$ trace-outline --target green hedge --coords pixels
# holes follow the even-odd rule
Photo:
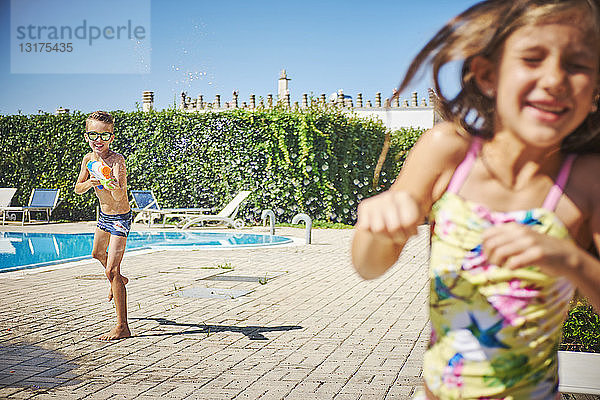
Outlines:
[[[315,108],[298,111],[277,109],[249,111],[239,110],[217,113],[186,113],[172,109],[155,112],[114,112],[116,137],[112,148],[126,157],[129,189],[152,189],[163,207],[221,207],[239,190],[246,189],[254,192],[240,212],[247,222],[258,221],[262,210],[269,208],[276,212],[278,221],[289,222],[294,214],[304,211],[314,219],[332,222],[354,223],[357,202],[375,193],[372,187],[373,172],[384,140],[385,129],[380,122],[362,119],[333,107]],[[31,189],[38,187],[60,187],[62,202],[53,215],[54,219],[79,220],[94,219],[97,200],[91,191],[82,196],[76,195],[73,190],[83,155],[90,150],[83,138],[86,114],[76,113],[69,115],[0,116],[0,187],[17,187],[18,191],[13,201],[14,206],[27,204]],[[388,188],[399,169],[406,151],[422,131],[410,130],[394,132],[392,147],[384,165],[377,191]]]
[[[127,158],[129,189],[152,189],[163,207],[223,206],[237,190],[248,189],[254,192],[240,213],[247,222],[258,222],[263,209],[273,209],[278,215],[278,221],[289,222],[295,213],[304,212],[316,220],[350,224],[355,223],[355,212],[358,201],[375,193],[372,187],[373,172],[383,144],[385,130],[381,123],[358,118],[334,108],[312,108],[302,111],[279,109],[250,111],[240,110],[217,113],[184,113],[174,110],[147,113],[114,111],[116,139],[112,147]],[[94,219],[97,201],[91,191],[79,197],[73,190],[83,155],[90,150],[83,138],[86,115],[77,113],[69,115],[0,116],[0,187],[18,187],[13,205],[26,205],[32,188],[60,188],[62,201],[52,219],[85,220]],[[588,304],[578,304],[570,312],[564,328],[561,349],[581,351],[600,351],[600,320]],[[402,166],[408,152],[422,132],[419,128],[392,132],[391,146],[382,170],[377,191],[387,188]]]
[[[392,132],[389,157],[394,169],[392,174],[395,178],[399,173],[410,150],[424,131],[423,129],[413,128],[407,128]]]

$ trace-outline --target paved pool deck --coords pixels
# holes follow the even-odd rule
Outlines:
[[[93,260],[0,274],[0,398],[18,399],[409,399],[421,382],[421,366],[428,335],[426,289],[427,229],[409,243],[397,267],[378,280],[364,282],[352,269],[349,252],[352,230],[313,229],[311,245],[254,249],[133,252],[125,253],[121,272],[131,280],[127,286],[129,322],[134,337],[114,342],[102,342],[96,338],[110,329],[116,320],[113,305],[107,301],[108,284],[99,263]],[[73,233],[94,231],[94,223],[56,224],[44,225],[3,225],[0,230]],[[279,228],[275,234],[304,239],[304,229]],[[247,228],[243,232],[268,234],[267,228]],[[142,224],[133,230],[149,230]]]
[[[106,300],[109,287],[100,264],[93,260],[0,274],[0,399],[302,399],[410,399],[421,384],[422,358],[428,338],[427,303],[427,282],[428,234],[425,225],[407,245],[397,265],[384,276],[372,281],[363,281],[352,269],[349,252],[352,230],[312,229],[312,244],[271,248],[221,250],[126,252],[121,272],[131,280],[127,286],[129,322],[134,337],[114,342],[101,342],[96,338],[111,329],[115,321],[114,305]],[[3,225],[0,231],[59,232],[71,233],[94,232],[94,223],[54,224],[44,225]],[[304,239],[304,229],[278,228],[276,234]],[[247,228],[241,232],[268,234],[267,228]],[[144,225],[136,225],[133,230],[149,230]],[[595,397],[577,395],[579,399]]]

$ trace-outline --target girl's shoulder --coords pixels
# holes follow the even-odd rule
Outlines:
[[[443,169],[454,169],[464,158],[470,147],[474,137],[461,131],[454,123],[448,122],[443,122],[437,124],[431,129],[424,133],[418,142],[415,150],[428,154],[430,161],[433,165]]]
[[[456,148],[465,147],[467,149],[474,137],[462,131],[457,125],[451,122],[440,122],[427,131],[424,135],[434,139],[437,144],[441,146],[445,146],[450,145]]]
[[[597,172],[600,171],[600,154],[584,154],[578,156],[573,166],[569,180],[569,184],[575,187],[578,193],[586,199],[588,204],[597,203],[600,198],[600,179]]]
[[[421,136],[410,152],[393,187],[398,190],[407,191],[427,207],[439,198],[448,184],[456,168],[464,158],[473,141],[473,137],[462,133],[454,123],[443,122],[437,124]]]
[[[584,171],[579,172],[581,173],[585,171],[589,172],[590,176],[597,175],[597,171],[590,171],[586,168],[596,167],[600,165],[600,154],[596,153],[591,153],[589,154],[582,154],[577,156],[576,165]]]
[[[565,203],[575,210],[571,213],[573,219],[584,225],[574,225],[582,227],[572,231],[579,232],[577,235],[577,241],[585,248],[591,243],[593,235],[597,234],[600,230],[600,177],[597,175],[600,170],[600,154],[582,154],[577,157],[571,170],[565,192],[569,201]],[[597,243],[596,247],[599,248]]]

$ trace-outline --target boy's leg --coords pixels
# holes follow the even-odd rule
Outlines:
[[[110,233],[96,227],[94,238],[92,253],[93,258],[94,258],[101,262],[102,265],[105,271],[106,270],[108,257],[107,250],[111,236]],[[111,301],[113,297],[112,290],[112,286],[109,290],[108,301]],[[128,280],[126,277],[122,277],[124,284],[128,284]]]
[[[110,233],[107,232],[96,227],[94,236],[92,253],[92,257],[100,261],[104,269],[106,269],[107,257],[107,250],[109,243],[110,237]]]
[[[110,332],[101,336],[100,340],[111,340],[123,338],[132,336],[128,326],[127,317],[126,290],[124,280],[120,273],[120,266],[125,249],[127,237],[115,235],[110,235],[106,265],[106,274],[111,284],[111,290],[114,297],[115,306],[117,317],[117,324]]]

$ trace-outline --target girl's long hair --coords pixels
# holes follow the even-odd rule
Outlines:
[[[473,135],[489,138],[493,137],[494,125],[495,99],[484,95],[478,88],[470,68],[473,57],[482,56],[499,63],[503,46],[508,37],[520,27],[552,22],[565,22],[589,25],[589,32],[594,35],[600,56],[600,0],[487,0],[476,4],[448,22],[425,46],[413,60],[394,95],[395,97],[406,88],[425,65],[431,65],[435,91],[436,109],[444,120],[454,122],[460,130]],[[596,110],[588,115],[581,125],[562,142],[562,150],[566,152],[600,152],[600,111]],[[460,90],[454,98],[446,98],[440,86],[440,72],[443,67],[453,61],[463,61],[460,76]]]

